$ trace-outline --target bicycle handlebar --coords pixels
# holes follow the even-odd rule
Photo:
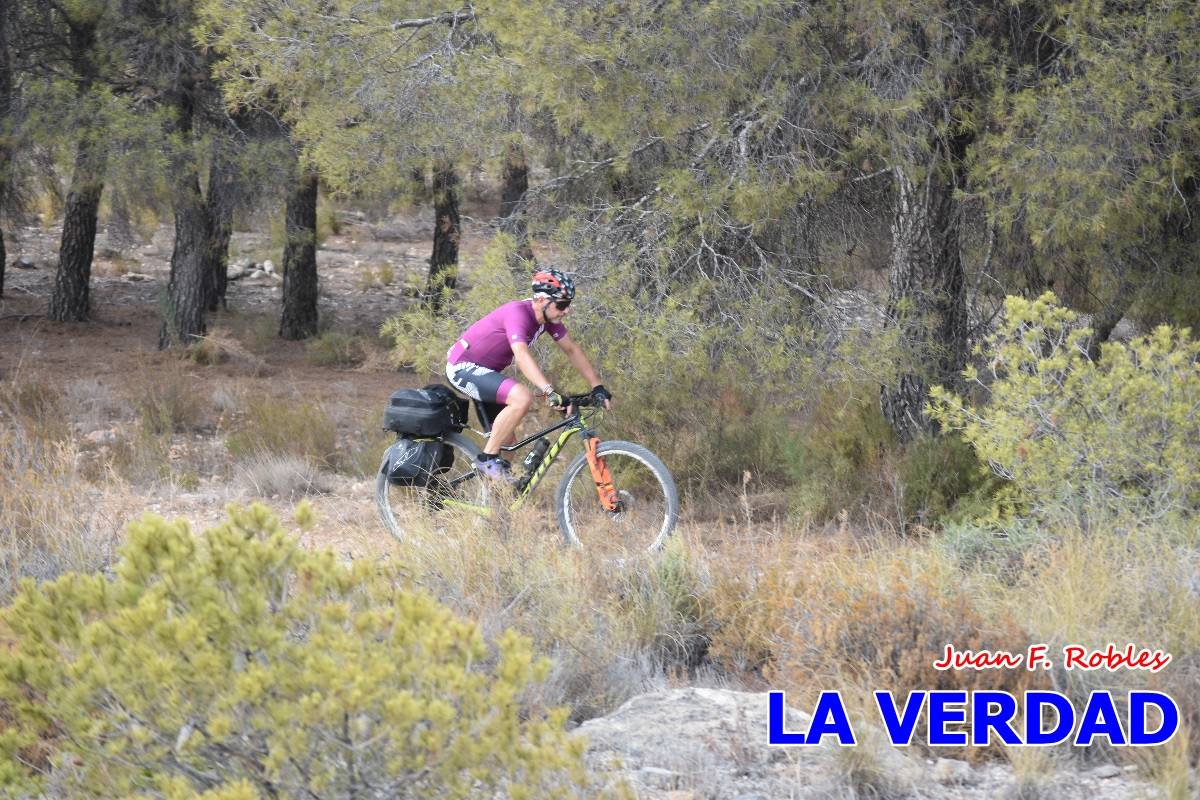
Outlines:
[[[575,395],[563,395],[564,406],[575,406],[576,408],[589,407],[603,407],[603,402],[599,403],[595,402],[591,393]]]

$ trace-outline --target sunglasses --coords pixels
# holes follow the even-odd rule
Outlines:
[[[563,311],[567,310],[571,304],[572,300],[557,300],[559,301],[554,301],[554,305],[558,310]]]

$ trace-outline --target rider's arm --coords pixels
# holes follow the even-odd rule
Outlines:
[[[516,365],[520,371],[536,388],[540,392],[551,384],[532,355],[527,344],[520,342],[510,342]]]
[[[589,388],[594,388],[602,383],[596,371],[578,344],[573,341],[567,333],[557,340],[558,345],[567,356],[572,365],[588,382]]]

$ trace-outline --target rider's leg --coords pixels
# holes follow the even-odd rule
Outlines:
[[[504,400],[505,407],[492,422],[491,434],[483,450],[484,453],[494,455],[499,454],[502,446],[510,444],[515,440],[515,432],[520,422],[533,405],[534,397],[531,391],[523,385],[514,382]]]

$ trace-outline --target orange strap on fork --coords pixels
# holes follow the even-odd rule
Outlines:
[[[600,440],[593,436],[586,439],[586,455],[597,490],[600,502],[604,509],[610,512],[620,511],[620,498],[614,487],[610,471],[602,458],[597,455],[597,448]]]

